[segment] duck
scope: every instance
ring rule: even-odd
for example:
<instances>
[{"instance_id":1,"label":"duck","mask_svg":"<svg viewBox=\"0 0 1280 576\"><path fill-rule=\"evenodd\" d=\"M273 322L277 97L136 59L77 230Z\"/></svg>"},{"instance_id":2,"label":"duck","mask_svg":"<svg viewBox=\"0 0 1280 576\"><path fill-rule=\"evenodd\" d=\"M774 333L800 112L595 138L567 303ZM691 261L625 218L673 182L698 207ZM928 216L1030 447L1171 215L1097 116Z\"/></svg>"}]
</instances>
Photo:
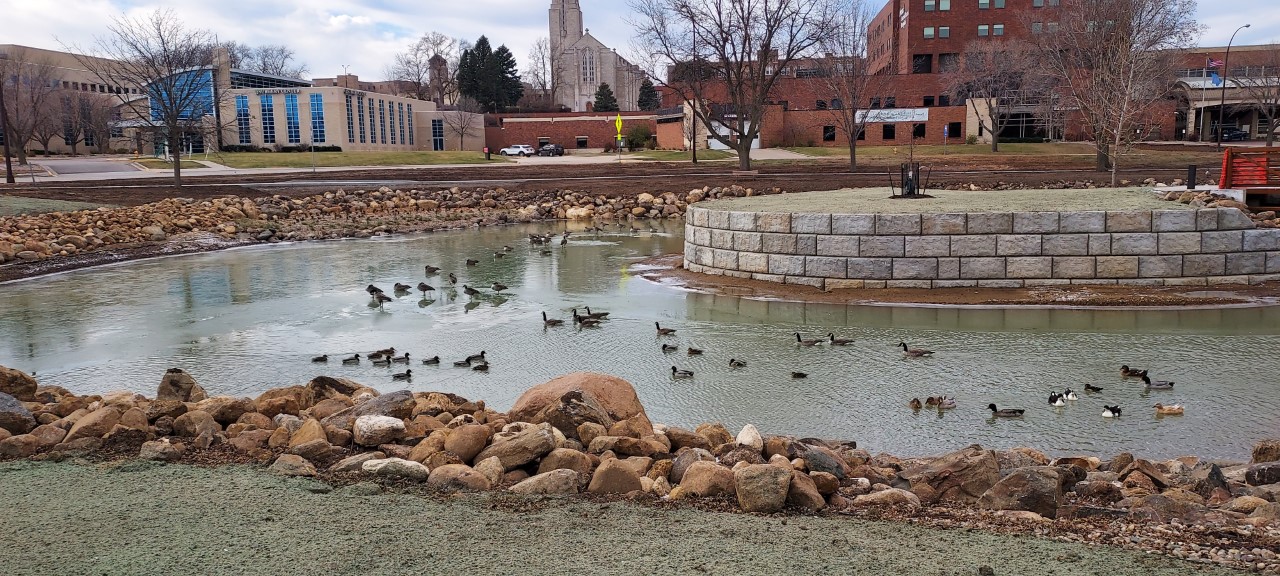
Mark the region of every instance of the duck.
<instances>
[{"instance_id":1,"label":"duck","mask_svg":"<svg viewBox=\"0 0 1280 576\"><path fill-rule=\"evenodd\" d=\"M800 379L807 378L808 374L804 372L792 371L790 376L794 379Z\"/></svg>"},{"instance_id":2,"label":"duck","mask_svg":"<svg viewBox=\"0 0 1280 576\"><path fill-rule=\"evenodd\" d=\"M351 357L342 359L342 363L345 365L359 364L360 360L360 354L355 354Z\"/></svg>"},{"instance_id":3,"label":"duck","mask_svg":"<svg viewBox=\"0 0 1280 576\"><path fill-rule=\"evenodd\" d=\"M676 333L676 329L666 328L661 327L659 322L655 321L655 325L657 332L658 336L673 335Z\"/></svg>"},{"instance_id":4,"label":"duck","mask_svg":"<svg viewBox=\"0 0 1280 576\"><path fill-rule=\"evenodd\" d=\"M1022 417L1025 411L1022 409L998 409L995 404L989 404L988 408L992 411L992 416L998 418L1013 418Z\"/></svg>"},{"instance_id":5,"label":"duck","mask_svg":"<svg viewBox=\"0 0 1280 576\"><path fill-rule=\"evenodd\" d=\"M458 367L467 367L471 366L471 360L467 359L457 361L453 362L453 366Z\"/></svg>"},{"instance_id":6,"label":"duck","mask_svg":"<svg viewBox=\"0 0 1280 576\"><path fill-rule=\"evenodd\" d=\"M923 406L923 405L919 398L912 398L908 404L910 408L914 411L919 411Z\"/></svg>"},{"instance_id":7,"label":"duck","mask_svg":"<svg viewBox=\"0 0 1280 576\"><path fill-rule=\"evenodd\" d=\"M503 251L508 252L514 251L513 250L513 248L509 245L504 245L503 247Z\"/></svg>"},{"instance_id":8,"label":"duck","mask_svg":"<svg viewBox=\"0 0 1280 576\"><path fill-rule=\"evenodd\" d=\"M547 240L544 236L536 234L529 234L529 239L531 244L544 244Z\"/></svg>"},{"instance_id":9,"label":"duck","mask_svg":"<svg viewBox=\"0 0 1280 576\"><path fill-rule=\"evenodd\" d=\"M380 359L386 356L390 356L394 355L395 351L395 347L389 347L391 348L383 349L369 353L367 356L368 359L373 360Z\"/></svg>"},{"instance_id":10,"label":"duck","mask_svg":"<svg viewBox=\"0 0 1280 576\"><path fill-rule=\"evenodd\" d=\"M477 259L472 259L468 258L465 262L467 266L475 266L479 264L479 260Z\"/></svg>"},{"instance_id":11,"label":"duck","mask_svg":"<svg viewBox=\"0 0 1280 576\"><path fill-rule=\"evenodd\" d=\"M694 374L691 370L683 370L679 369L673 365L671 368L673 378L681 379L688 378L692 378Z\"/></svg>"},{"instance_id":12,"label":"duck","mask_svg":"<svg viewBox=\"0 0 1280 576\"><path fill-rule=\"evenodd\" d=\"M376 286L371 284L366 287L366 292L372 296L378 294L383 293L383 290Z\"/></svg>"},{"instance_id":13,"label":"duck","mask_svg":"<svg viewBox=\"0 0 1280 576\"><path fill-rule=\"evenodd\" d=\"M1140 378L1147 375L1148 370L1131 369L1128 365L1122 365L1120 370L1122 378Z\"/></svg>"},{"instance_id":14,"label":"duck","mask_svg":"<svg viewBox=\"0 0 1280 576\"><path fill-rule=\"evenodd\" d=\"M816 345L821 342L821 340L813 339L803 339L798 331L797 333L796 331L795 336L797 344L801 346L812 346Z\"/></svg>"},{"instance_id":15,"label":"duck","mask_svg":"<svg viewBox=\"0 0 1280 576\"><path fill-rule=\"evenodd\" d=\"M1068 388L1062 393L1062 397L1066 400L1070 401L1074 401L1078 400L1078 396L1072 389Z\"/></svg>"},{"instance_id":16,"label":"duck","mask_svg":"<svg viewBox=\"0 0 1280 576\"><path fill-rule=\"evenodd\" d=\"M1175 383L1172 381L1152 381L1148 376L1144 375L1141 378L1147 389L1172 389Z\"/></svg>"},{"instance_id":17,"label":"duck","mask_svg":"<svg viewBox=\"0 0 1280 576\"><path fill-rule=\"evenodd\" d=\"M407 364L410 360L410 355L407 351L402 355L404 356L394 357L390 360L395 363L403 363Z\"/></svg>"},{"instance_id":18,"label":"duck","mask_svg":"<svg viewBox=\"0 0 1280 576\"><path fill-rule=\"evenodd\" d=\"M497 282L494 282L491 287L494 292L501 292L508 289L508 286L502 284Z\"/></svg>"},{"instance_id":19,"label":"duck","mask_svg":"<svg viewBox=\"0 0 1280 576\"><path fill-rule=\"evenodd\" d=\"M496 250L492 256L496 259L505 257L506 254L502 252L497 251Z\"/></svg>"},{"instance_id":20,"label":"duck","mask_svg":"<svg viewBox=\"0 0 1280 576\"><path fill-rule=\"evenodd\" d=\"M422 364L427 365L440 365L440 358L437 354L436 356L422 360Z\"/></svg>"},{"instance_id":21,"label":"duck","mask_svg":"<svg viewBox=\"0 0 1280 576\"><path fill-rule=\"evenodd\" d=\"M601 324L599 320L584 317L577 314L576 310L574 310L573 315L574 322L581 327L597 327Z\"/></svg>"},{"instance_id":22,"label":"duck","mask_svg":"<svg viewBox=\"0 0 1280 576\"><path fill-rule=\"evenodd\" d=\"M1158 403L1153 406L1155 408L1157 416L1174 415L1184 415L1184 409L1182 405L1178 404L1168 405L1168 406Z\"/></svg>"},{"instance_id":23,"label":"duck","mask_svg":"<svg viewBox=\"0 0 1280 576\"><path fill-rule=\"evenodd\" d=\"M392 359L388 357L384 358L372 359L372 364L375 366L388 366L392 363Z\"/></svg>"},{"instance_id":24,"label":"duck","mask_svg":"<svg viewBox=\"0 0 1280 576\"><path fill-rule=\"evenodd\" d=\"M1120 417L1122 411L1119 406L1110 406L1104 405L1102 416L1107 418Z\"/></svg>"},{"instance_id":25,"label":"duck","mask_svg":"<svg viewBox=\"0 0 1280 576\"><path fill-rule=\"evenodd\" d=\"M417 289L423 293L424 297L428 291L435 291L435 288L429 285L424 282L418 282Z\"/></svg>"},{"instance_id":26,"label":"duck","mask_svg":"<svg viewBox=\"0 0 1280 576\"><path fill-rule=\"evenodd\" d=\"M1104 389L1102 387L1094 386L1086 383L1084 387L1086 393L1095 392L1100 392Z\"/></svg>"},{"instance_id":27,"label":"duck","mask_svg":"<svg viewBox=\"0 0 1280 576\"><path fill-rule=\"evenodd\" d=\"M903 349L904 356L913 357L923 357L932 355L934 351L923 349L911 348L904 342L900 342L899 347L900 345Z\"/></svg>"},{"instance_id":28,"label":"duck","mask_svg":"<svg viewBox=\"0 0 1280 576\"><path fill-rule=\"evenodd\" d=\"M465 284L464 283L463 287L466 294L470 296L476 296L482 294L478 290L471 287Z\"/></svg>"},{"instance_id":29,"label":"duck","mask_svg":"<svg viewBox=\"0 0 1280 576\"><path fill-rule=\"evenodd\" d=\"M941 401L941 397L928 396L925 402L925 406L932 407L936 407L939 403Z\"/></svg>"},{"instance_id":30,"label":"duck","mask_svg":"<svg viewBox=\"0 0 1280 576\"><path fill-rule=\"evenodd\" d=\"M938 410L954 409L956 406L956 402L954 398L948 397L939 397L939 402L937 406Z\"/></svg>"},{"instance_id":31,"label":"duck","mask_svg":"<svg viewBox=\"0 0 1280 576\"><path fill-rule=\"evenodd\" d=\"M852 339L844 339L836 338L832 332L828 334L829 341L831 345L842 345L840 346L851 344L854 342Z\"/></svg>"},{"instance_id":32,"label":"duck","mask_svg":"<svg viewBox=\"0 0 1280 576\"><path fill-rule=\"evenodd\" d=\"M665 343L661 345L661 349L663 353L668 353L676 351L679 349L679 345L665 344Z\"/></svg>"},{"instance_id":33,"label":"duck","mask_svg":"<svg viewBox=\"0 0 1280 576\"><path fill-rule=\"evenodd\" d=\"M594 319L604 320L609 316L610 312L593 312L588 305L585 308L587 317Z\"/></svg>"},{"instance_id":34,"label":"duck","mask_svg":"<svg viewBox=\"0 0 1280 576\"><path fill-rule=\"evenodd\" d=\"M472 362L487 362L486 353L483 349L480 353L471 355L466 358L467 361Z\"/></svg>"},{"instance_id":35,"label":"duck","mask_svg":"<svg viewBox=\"0 0 1280 576\"><path fill-rule=\"evenodd\" d=\"M544 310L542 313L542 317L544 325L548 327L555 326L559 326L564 324L564 320L560 319L552 319L548 318L547 314Z\"/></svg>"},{"instance_id":36,"label":"duck","mask_svg":"<svg viewBox=\"0 0 1280 576\"><path fill-rule=\"evenodd\" d=\"M687 350L687 355L691 356L698 355L702 355L705 350L701 349L691 347L690 346Z\"/></svg>"},{"instance_id":37,"label":"duck","mask_svg":"<svg viewBox=\"0 0 1280 576\"><path fill-rule=\"evenodd\" d=\"M314 357L310 360L314 363L328 363L328 354L319 356Z\"/></svg>"},{"instance_id":38,"label":"duck","mask_svg":"<svg viewBox=\"0 0 1280 576\"><path fill-rule=\"evenodd\" d=\"M746 367L747 363L745 361L741 361L733 358L731 358L729 362L729 368L741 368Z\"/></svg>"},{"instance_id":39,"label":"duck","mask_svg":"<svg viewBox=\"0 0 1280 576\"><path fill-rule=\"evenodd\" d=\"M392 380L410 380L412 371L406 368L406 371L402 373L397 373L392 375Z\"/></svg>"},{"instance_id":40,"label":"duck","mask_svg":"<svg viewBox=\"0 0 1280 576\"><path fill-rule=\"evenodd\" d=\"M391 297L387 296L384 293L380 292L376 294L375 293L374 298L378 305L381 306L384 304L393 300Z\"/></svg>"},{"instance_id":41,"label":"duck","mask_svg":"<svg viewBox=\"0 0 1280 576\"><path fill-rule=\"evenodd\" d=\"M451 273L448 274L448 278L450 282L452 285L456 285L458 281L458 280L455 274L451 272Z\"/></svg>"},{"instance_id":42,"label":"duck","mask_svg":"<svg viewBox=\"0 0 1280 576\"><path fill-rule=\"evenodd\" d=\"M426 275L433 275L437 273L441 268L435 266L427 265L424 267Z\"/></svg>"},{"instance_id":43,"label":"duck","mask_svg":"<svg viewBox=\"0 0 1280 576\"><path fill-rule=\"evenodd\" d=\"M413 288L409 285L398 282L394 283L394 290L397 292L406 292Z\"/></svg>"},{"instance_id":44,"label":"duck","mask_svg":"<svg viewBox=\"0 0 1280 576\"><path fill-rule=\"evenodd\" d=\"M1049 405L1056 407L1061 407L1067 405L1062 395L1052 391L1049 395L1048 400Z\"/></svg>"},{"instance_id":45,"label":"duck","mask_svg":"<svg viewBox=\"0 0 1280 576\"><path fill-rule=\"evenodd\" d=\"M472 366L472 370L475 371L487 372L490 365L486 362L482 362Z\"/></svg>"}]
</instances>

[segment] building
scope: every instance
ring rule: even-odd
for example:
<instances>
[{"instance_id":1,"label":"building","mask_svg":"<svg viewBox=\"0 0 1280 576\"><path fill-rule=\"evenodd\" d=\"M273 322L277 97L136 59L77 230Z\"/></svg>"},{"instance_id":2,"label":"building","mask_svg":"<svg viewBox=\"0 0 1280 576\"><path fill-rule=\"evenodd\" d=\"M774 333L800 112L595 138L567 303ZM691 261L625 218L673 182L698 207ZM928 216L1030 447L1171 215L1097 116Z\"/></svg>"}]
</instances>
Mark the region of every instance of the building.
<instances>
[{"instance_id":1,"label":"building","mask_svg":"<svg viewBox=\"0 0 1280 576\"><path fill-rule=\"evenodd\" d=\"M1179 69L1175 74L1179 91L1177 127L1186 140L1210 141L1215 139L1218 125L1243 130L1252 138L1265 139L1268 130L1274 131L1280 141L1280 123L1266 114L1269 110L1272 117L1280 116L1280 44L1248 46L1233 46L1229 56L1225 47L1203 47L1182 52L1177 55Z\"/></svg>"},{"instance_id":2,"label":"building","mask_svg":"<svg viewBox=\"0 0 1280 576\"><path fill-rule=\"evenodd\" d=\"M1001 41L1011 39L1028 39L1032 34L1054 32L1057 27L1049 9L1060 5L1060 0L889 0L868 25L868 54L872 73L911 74L929 74L958 68L960 55L969 43L976 40Z\"/></svg>"},{"instance_id":3,"label":"building","mask_svg":"<svg viewBox=\"0 0 1280 576\"><path fill-rule=\"evenodd\" d=\"M621 111L637 111L639 87L645 76L644 70L629 62L591 35L589 29L584 28L582 11L577 0L552 0L549 12L549 46L552 56L551 74L557 79L552 83L556 86L555 103L577 112L590 111L599 84L609 84L617 99Z\"/></svg>"}]
</instances>

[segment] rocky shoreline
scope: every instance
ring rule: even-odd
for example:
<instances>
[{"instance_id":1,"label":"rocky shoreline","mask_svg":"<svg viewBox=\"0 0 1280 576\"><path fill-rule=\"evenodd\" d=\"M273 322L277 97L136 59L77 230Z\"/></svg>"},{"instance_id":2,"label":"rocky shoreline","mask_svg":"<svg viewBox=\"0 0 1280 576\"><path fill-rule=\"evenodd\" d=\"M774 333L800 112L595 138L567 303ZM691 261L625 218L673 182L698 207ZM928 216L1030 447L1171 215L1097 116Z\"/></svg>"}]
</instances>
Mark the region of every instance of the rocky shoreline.
<instances>
[{"instance_id":1,"label":"rocky shoreline","mask_svg":"<svg viewBox=\"0 0 1280 576\"><path fill-rule=\"evenodd\" d=\"M135 459L203 464L251 463L279 475L312 477L329 484L449 493L460 491L511 493L517 508L524 497L567 496L765 514L814 514L894 519L943 528L975 528L1076 542L1098 543L1268 574L1280 574L1280 440L1261 441L1254 449L1251 463L1208 462L1191 456L1156 462L1121 453L1109 459L1070 457L1051 459L1035 449L990 450L976 445L935 457L903 458L870 452L851 441L763 435L749 424L735 434L716 422L690 429L652 423L628 382L603 374L573 373L527 390L506 413L447 392L380 392L351 381L321 376L304 385L272 389L255 398L209 397L190 374L173 368L164 375L153 399L129 391L81 397L57 386L43 386L21 371L0 367L0 459Z\"/></svg>"}]
</instances>

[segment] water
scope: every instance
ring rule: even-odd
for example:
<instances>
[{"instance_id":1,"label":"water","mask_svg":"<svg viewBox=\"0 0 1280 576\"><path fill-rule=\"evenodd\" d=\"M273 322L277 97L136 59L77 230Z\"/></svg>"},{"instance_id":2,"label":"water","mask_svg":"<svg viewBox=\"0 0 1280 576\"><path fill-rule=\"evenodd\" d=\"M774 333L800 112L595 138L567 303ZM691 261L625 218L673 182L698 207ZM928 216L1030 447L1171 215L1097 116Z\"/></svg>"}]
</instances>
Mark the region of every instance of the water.
<instances>
[{"instance_id":1,"label":"water","mask_svg":"<svg viewBox=\"0 0 1280 576\"><path fill-rule=\"evenodd\" d=\"M490 228L407 237L266 246L111 266L0 286L0 364L37 372L39 381L87 394L126 389L152 394L166 368L183 367L212 393L254 396L267 388L304 383L319 374L347 377L385 391L405 388L455 392L505 411L524 389L569 371L588 370L616 374L633 383L654 422L686 426L720 420L733 430L752 422L764 432L857 440L865 448L902 455L936 454L974 443L1003 448L1024 445L1055 453L1113 454L1126 450L1156 458L1186 454L1244 460L1255 440L1280 434L1280 393L1265 364L1280 346L1280 308L1165 311L1015 310L875 307L764 301L686 292L637 277L629 265L650 256L682 250L682 226L661 221L659 233L583 235L545 255L527 242L527 233L562 230L565 224ZM342 366L336 358L390 346L411 353L412 383L393 382L390 375L406 367ZM365 285L416 284L423 279L440 290L431 302L414 291L379 309L370 305ZM540 313L567 320L572 307L612 312L601 329L543 328ZM1174 391L1151 391L1117 376L1120 364L1152 368L1156 378L1177 381ZM911 397L954 395L959 407L943 414L906 407ZM796 347L796 330L813 339L831 332L857 341L849 346ZM487 374L451 367L451 361L485 350L493 365ZM1068 387L1080 392L1080 400L1058 410L1047 405L1047 393ZM901 340L937 351L933 358L904 359L895 345ZM986 405L1028 409L1023 419L990 421ZM1186 416L1155 419L1152 404L1185 403ZM1120 419L1101 418L1103 402L1124 407ZM692 380L671 380L670 366L696 371ZM444 290L449 270L461 278L455 297ZM678 329L676 337L658 338L653 322ZM327 365L312 364L310 357L326 352L336 359ZM475 299L461 293L463 282L485 292ZM441 355L442 366L423 366L417 359ZM424 277L426 263L445 268L439 276ZM496 280L511 288L499 297L488 287ZM663 342L681 344L679 353L662 354ZM686 356L688 344L707 350L704 356ZM1100 394L1084 394L1085 382L1105 388ZM505 244L515 248L502 259L492 257ZM745 368L729 369L730 357L748 362ZM808 372L807 379L793 380L791 371Z\"/></svg>"}]
</instances>

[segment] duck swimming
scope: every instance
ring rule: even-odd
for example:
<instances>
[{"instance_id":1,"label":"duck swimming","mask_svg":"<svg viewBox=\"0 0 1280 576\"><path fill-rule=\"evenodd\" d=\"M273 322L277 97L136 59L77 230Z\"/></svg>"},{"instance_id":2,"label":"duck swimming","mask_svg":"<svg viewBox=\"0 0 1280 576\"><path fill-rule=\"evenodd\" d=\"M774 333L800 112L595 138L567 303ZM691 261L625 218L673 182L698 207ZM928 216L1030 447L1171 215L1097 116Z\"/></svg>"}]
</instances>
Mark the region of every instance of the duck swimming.
<instances>
[{"instance_id":1,"label":"duck swimming","mask_svg":"<svg viewBox=\"0 0 1280 576\"><path fill-rule=\"evenodd\" d=\"M411 370L407 370L402 373L393 374L392 377L393 380L407 380L411 379Z\"/></svg>"},{"instance_id":2,"label":"duck swimming","mask_svg":"<svg viewBox=\"0 0 1280 576\"><path fill-rule=\"evenodd\" d=\"M687 350L687 355L691 356L696 355L702 355L705 350L701 349L691 347L690 346Z\"/></svg>"},{"instance_id":3,"label":"duck swimming","mask_svg":"<svg viewBox=\"0 0 1280 576\"><path fill-rule=\"evenodd\" d=\"M854 342L852 339L844 339L836 338L832 332L828 334L829 341L831 345L842 345L840 346L851 344Z\"/></svg>"},{"instance_id":4,"label":"duck swimming","mask_svg":"<svg viewBox=\"0 0 1280 576\"><path fill-rule=\"evenodd\" d=\"M674 365L671 368L673 378L681 379L692 378L694 374L691 370L685 370L677 369Z\"/></svg>"},{"instance_id":5,"label":"duck swimming","mask_svg":"<svg viewBox=\"0 0 1280 576\"><path fill-rule=\"evenodd\" d=\"M908 406L914 411L919 411L923 406L921 401L917 398L913 398L909 401Z\"/></svg>"},{"instance_id":6,"label":"duck swimming","mask_svg":"<svg viewBox=\"0 0 1280 576\"><path fill-rule=\"evenodd\" d=\"M593 319L597 319L601 320L605 319L609 316L610 312L593 312L589 306L584 306L587 313L586 316Z\"/></svg>"},{"instance_id":7,"label":"duck swimming","mask_svg":"<svg viewBox=\"0 0 1280 576\"><path fill-rule=\"evenodd\" d=\"M1119 406L1107 406L1105 405L1101 416L1109 418L1116 417L1120 417L1122 411Z\"/></svg>"},{"instance_id":8,"label":"duck swimming","mask_svg":"<svg viewBox=\"0 0 1280 576\"><path fill-rule=\"evenodd\" d=\"M1128 365L1122 365L1120 370L1122 378L1140 378L1147 375L1148 370L1131 369Z\"/></svg>"},{"instance_id":9,"label":"duck swimming","mask_svg":"<svg viewBox=\"0 0 1280 576\"><path fill-rule=\"evenodd\" d=\"M1173 381L1152 381L1149 377L1144 374L1141 378L1147 388L1152 389L1171 389L1175 386Z\"/></svg>"},{"instance_id":10,"label":"duck swimming","mask_svg":"<svg viewBox=\"0 0 1280 576\"><path fill-rule=\"evenodd\" d=\"M403 356L390 358L393 363L409 363L410 358L410 354L406 351Z\"/></svg>"},{"instance_id":11,"label":"duck swimming","mask_svg":"<svg viewBox=\"0 0 1280 576\"><path fill-rule=\"evenodd\" d=\"M425 267L425 273L428 275L432 275L438 272L441 268L435 266L427 265Z\"/></svg>"},{"instance_id":12,"label":"duck swimming","mask_svg":"<svg viewBox=\"0 0 1280 576\"><path fill-rule=\"evenodd\" d=\"M466 265L469 266L475 266L479 264L479 260L475 259L471 259L469 258L467 259L466 260Z\"/></svg>"},{"instance_id":13,"label":"duck swimming","mask_svg":"<svg viewBox=\"0 0 1280 576\"><path fill-rule=\"evenodd\" d=\"M1056 407L1061 407L1067 405L1062 395L1052 391L1049 395L1048 400L1049 405Z\"/></svg>"},{"instance_id":14,"label":"duck swimming","mask_svg":"<svg viewBox=\"0 0 1280 576\"><path fill-rule=\"evenodd\" d=\"M804 372L792 371L790 376L794 379L800 379L807 378L808 374Z\"/></svg>"},{"instance_id":15,"label":"duck swimming","mask_svg":"<svg viewBox=\"0 0 1280 576\"><path fill-rule=\"evenodd\" d=\"M577 324L581 327L598 327L601 322L599 320L581 316L577 313L575 308L573 312L573 317L575 324Z\"/></svg>"},{"instance_id":16,"label":"duck swimming","mask_svg":"<svg viewBox=\"0 0 1280 576\"><path fill-rule=\"evenodd\" d=\"M314 363L324 363L328 362L328 354L314 357L310 360Z\"/></svg>"},{"instance_id":17,"label":"duck swimming","mask_svg":"<svg viewBox=\"0 0 1280 576\"><path fill-rule=\"evenodd\" d=\"M655 321L655 325L658 335L662 336L667 335L672 335L676 333L676 329L666 328L661 327L659 322Z\"/></svg>"},{"instance_id":18,"label":"duck swimming","mask_svg":"<svg viewBox=\"0 0 1280 576\"><path fill-rule=\"evenodd\" d=\"M546 312L543 310L542 315L544 325L549 327L554 326L559 326L564 324L564 320L560 319L549 319Z\"/></svg>"},{"instance_id":19,"label":"duck swimming","mask_svg":"<svg viewBox=\"0 0 1280 576\"><path fill-rule=\"evenodd\" d=\"M795 336L797 344L801 346L812 346L816 345L821 342L821 340L815 339L803 339L798 331L797 333L796 331Z\"/></svg>"},{"instance_id":20,"label":"duck swimming","mask_svg":"<svg viewBox=\"0 0 1280 576\"><path fill-rule=\"evenodd\" d=\"M351 357L343 359L341 363L349 365L352 364L359 364L360 360L360 354L355 354Z\"/></svg>"},{"instance_id":21,"label":"duck swimming","mask_svg":"<svg viewBox=\"0 0 1280 576\"><path fill-rule=\"evenodd\" d=\"M989 404L988 407L992 413L992 417L1003 418L1011 418L1022 417L1025 411L1022 409L997 409L996 404Z\"/></svg>"},{"instance_id":22,"label":"duck swimming","mask_svg":"<svg viewBox=\"0 0 1280 576\"><path fill-rule=\"evenodd\" d=\"M678 345L665 344L665 343L661 345L661 349L663 353L668 353L676 351L680 348Z\"/></svg>"},{"instance_id":23,"label":"duck swimming","mask_svg":"<svg viewBox=\"0 0 1280 576\"><path fill-rule=\"evenodd\" d=\"M904 356L911 357L921 357L930 356L935 352L924 349L910 348L904 341L899 344L903 349Z\"/></svg>"},{"instance_id":24,"label":"duck swimming","mask_svg":"<svg viewBox=\"0 0 1280 576\"><path fill-rule=\"evenodd\" d=\"M741 361L731 358L729 362L729 368L740 368L745 367L748 363Z\"/></svg>"},{"instance_id":25,"label":"duck swimming","mask_svg":"<svg viewBox=\"0 0 1280 576\"><path fill-rule=\"evenodd\" d=\"M1091 385L1086 383L1084 388L1087 393L1092 392L1101 392L1104 388Z\"/></svg>"},{"instance_id":26,"label":"duck swimming","mask_svg":"<svg viewBox=\"0 0 1280 576\"><path fill-rule=\"evenodd\" d=\"M427 365L436 365L440 364L440 358L437 354L436 356L422 360L422 364Z\"/></svg>"},{"instance_id":27,"label":"duck swimming","mask_svg":"<svg viewBox=\"0 0 1280 576\"><path fill-rule=\"evenodd\" d=\"M1068 388L1063 392L1062 396L1065 400L1074 401L1078 400L1078 396L1072 389Z\"/></svg>"},{"instance_id":28,"label":"duck swimming","mask_svg":"<svg viewBox=\"0 0 1280 576\"><path fill-rule=\"evenodd\" d=\"M1168 405L1168 406L1158 403L1153 406L1155 408L1157 416L1174 415L1183 415L1184 409L1182 405L1178 404Z\"/></svg>"},{"instance_id":29,"label":"duck swimming","mask_svg":"<svg viewBox=\"0 0 1280 576\"><path fill-rule=\"evenodd\" d=\"M472 366L472 370L475 371L487 372L489 368L489 364L487 362L483 362Z\"/></svg>"}]
</instances>

